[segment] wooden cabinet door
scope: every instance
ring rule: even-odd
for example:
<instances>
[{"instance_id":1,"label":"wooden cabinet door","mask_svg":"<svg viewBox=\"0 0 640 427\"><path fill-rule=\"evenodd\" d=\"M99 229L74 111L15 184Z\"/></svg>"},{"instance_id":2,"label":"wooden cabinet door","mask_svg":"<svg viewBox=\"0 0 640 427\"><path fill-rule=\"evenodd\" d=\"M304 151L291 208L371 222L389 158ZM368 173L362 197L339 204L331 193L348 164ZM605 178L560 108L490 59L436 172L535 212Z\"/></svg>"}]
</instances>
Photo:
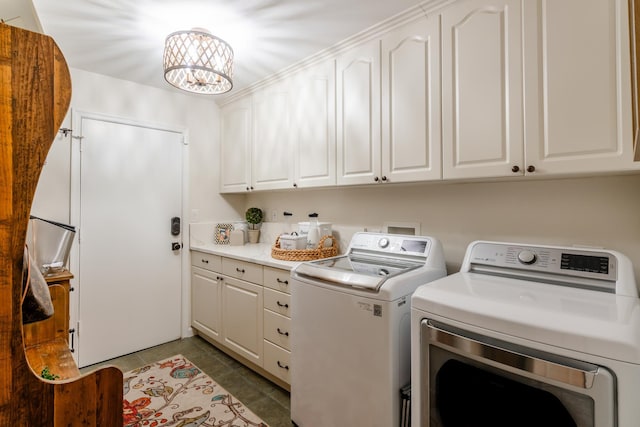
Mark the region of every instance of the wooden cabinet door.
<instances>
[{"instance_id":1,"label":"wooden cabinet door","mask_svg":"<svg viewBox=\"0 0 640 427\"><path fill-rule=\"evenodd\" d=\"M293 186L293 165L294 157L290 142L291 141L290 114L291 104L289 91L290 87L282 83L277 83L255 93L253 99L253 109L254 119L253 126L252 179L254 190L266 190L290 188Z\"/></svg>"},{"instance_id":2,"label":"wooden cabinet door","mask_svg":"<svg viewBox=\"0 0 640 427\"><path fill-rule=\"evenodd\" d=\"M223 327L224 345L257 365L262 367L263 337L263 290L262 286L231 278L225 276L222 288L223 318Z\"/></svg>"},{"instance_id":3,"label":"wooden cabinet door","mask_svg":"<svg viewBox=\"0 0 640 427\"><path fill-rule=\"evenodd\" d=\"M523 169L522 72L521 0L468 0L457 2L442 12L442 50L443 156L443 179L492 177L513 175L512 168L517 165L517 173L521 174Z\"/></svg>"},{"instance_id":4,"label":"wooden cabinet door","mask_svg":"<svg viewBox=\"0 0 640 427\"><path fill-rule=\"evenodd\" d=\"M300 188L308 187L329 186L336 184L336 120L335 97L335 60L329 60L299 73L292 79L295 92L292 127L293 127L293 141L295 149L295 171L294 186Z\"/></svg>"},{"instance_id":5,"label":"wooden cabinet door","mask_svg":"<svg viewBox=\"0 0 640 427\"><path fill-rule=\"evenodd\" d=\"M221 343L221 322L222 318L221 309L221 285L220 274L197 267L192 267L191 280L191 304L192 326L200 332Z\"/></svg>"},{"instance_id":6,"label":"wooden cabinet door","mask_svg":"<svg viewBox=\"0 0 640 427\"><path fill-rule=\"evenodd\" d=\"M525 1L525 50L526 150L527 166L533 166L536 173L548 173L559 174L622 170L631 166L633 145L631 107L631 78L628 7L628 0L596 1L573 0L553 1Z\"/></svg>"},{"instance_id":7,"label":"wooden cabinet door","mask_svg":"<svg viewBox=\"0 0 640 427\"><path fill-rule=\"evenodd\" d=\"M380 41L376 40L356 47L337 58L336 66L337 104L337 183L341 185L362 184L372 184L381 179L380 170Z\"/></svg>"},{"instance_id":8,"label":"wooden cabinet door","mask_svg":"<svg viewBox=\"0 0 640 427\"><path fill-rule=\"evenodd\" d=\"M252 128L252 112L251 97L247 96L223 108L221 116L221 136L220 167L221 179L220 190L223 193L242 192L251 190L251 154Z\"/></svg>"},{"instance_id":9,"label":"wooden cabinet door","mask_svg":"<svg viewBox=\"0 0 640 427\"><path fill-rule=\"evenodd\" d=\"M440 76L440 45L439 22L437 18L423 19L404 26L386 35L382 40L382 151L381 155L382 169L382 181L399 182L441 179L441 131Z\"/></svg>"}]
</instances>

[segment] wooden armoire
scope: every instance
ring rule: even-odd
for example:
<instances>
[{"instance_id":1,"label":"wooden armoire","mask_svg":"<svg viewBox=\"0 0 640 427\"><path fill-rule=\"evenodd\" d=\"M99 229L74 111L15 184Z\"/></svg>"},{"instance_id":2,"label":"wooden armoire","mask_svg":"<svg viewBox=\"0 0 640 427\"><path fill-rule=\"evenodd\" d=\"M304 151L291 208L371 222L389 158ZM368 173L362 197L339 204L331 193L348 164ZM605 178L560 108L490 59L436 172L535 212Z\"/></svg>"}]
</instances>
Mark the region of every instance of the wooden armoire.
<instances>
[{"instance_id":1,"label":"wooden armoire","mask_svg":"<svg viewBox=\"0 0 640 427\"><path fill-rule=\"evenodd\" d=\"M68 67L60 50L50 37L0 23L0 426L122 426L123 373L115 367L108 367L83 375L58 381L47 381L30 367L25 354L21 306L23 253L30 210L37 183L48 152L69 107L71 95L71 82Z\"/></svg>"}]
</instances>

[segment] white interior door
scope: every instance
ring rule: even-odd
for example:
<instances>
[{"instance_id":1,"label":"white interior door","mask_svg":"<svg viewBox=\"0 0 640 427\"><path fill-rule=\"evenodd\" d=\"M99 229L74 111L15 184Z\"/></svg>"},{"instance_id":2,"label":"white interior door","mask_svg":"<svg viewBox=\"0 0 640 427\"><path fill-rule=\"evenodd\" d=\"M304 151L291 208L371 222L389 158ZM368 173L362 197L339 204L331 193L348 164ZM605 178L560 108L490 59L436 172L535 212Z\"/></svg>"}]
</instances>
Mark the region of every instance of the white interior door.
<instances>
[{"instance_id":1,"label":"white interior door","mask_svg":"<svg viewBox=\"0 0 640 427\"><path fill-rule=\"evenodd\" d=\"M79 259L77 288L79 293L78 326L78 363L82 367L176 339L181 336L181 255L179 250L172 251L171 242L181 242L181 236L172 236L170 226L172 217L181 217L182 161L183 134L131 124L85 117L81 117L79 213Z\"/></svg>"}]
</instances>

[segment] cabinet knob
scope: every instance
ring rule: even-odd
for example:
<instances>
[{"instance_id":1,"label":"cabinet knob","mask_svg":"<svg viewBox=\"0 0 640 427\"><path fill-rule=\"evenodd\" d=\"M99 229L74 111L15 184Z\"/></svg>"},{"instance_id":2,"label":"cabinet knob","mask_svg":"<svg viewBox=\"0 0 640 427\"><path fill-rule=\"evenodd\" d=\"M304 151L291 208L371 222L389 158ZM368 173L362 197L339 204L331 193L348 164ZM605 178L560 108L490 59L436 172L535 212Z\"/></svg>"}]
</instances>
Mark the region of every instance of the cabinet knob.
<instances>
[{"instance_id":1,"label":"cabinet knob","mask_svg":"<svg viewBox=\"0 0 640 427\"><path fill-rule=\"evenodd\" d=\"M374 181L377 182L379 181L379 177L375 176L377 177L374 177Z\"/></svg>"},{"instance_id":2,"label":"cabinet knob","mask_svg":"<svg viewBox=\"0 0 640 427\"><path fill-rule=\"evenodd\" d=\"M249 191L250 190L249 187L246 187L246 191Z\"/></svg>"},{"instance_id":3,"label":"cabinet knob","mask_svg":"<svg viewBox=\"0 0 640 427\"><path fill-rule=\"evenodd\" d=\"M250 190L254 190L254 187L252 186L251 185Z\"/></svg>"},{"instance_id":4,"label":"cabinet knob","mask_svg":"<svg viewBox=\"0 0 640 427\"><path fill-rule=\"evenodd\" d=\"M293 183L293 187L296 188L297 188L297 183Z\"/></svg>"},{"instance_id":5,"label":"cabinet knob","mask_svg":"<svg viewBox=\"0 0 640 427\"><path fill-rule=\"evenodd\" d=\"M530 164L527 168L527 172L531 173L535 172L536 169L535 166L531 165Z\"/></svg>"},{"instance_id":6,"label":"cabinet knob","mask_svg":"<svg viewBox=\"0 0 640 427\"><path fill-rule=\"evenodd\" d=\"M520 168L518 167L520 166L514 165L511 170L512 170L513 173L515 173L519 172Z\"/></svg>"},{"instance_id":7,"label":"cabinet knob","mask_svg":"<svg viewBox=\"0 0 640 427\"><path fill-rule=\"evenodd\" d=\"M382 181L385 182L387 181L387 177L386 176L382 176Z\"/></svg>"}]
</instances>

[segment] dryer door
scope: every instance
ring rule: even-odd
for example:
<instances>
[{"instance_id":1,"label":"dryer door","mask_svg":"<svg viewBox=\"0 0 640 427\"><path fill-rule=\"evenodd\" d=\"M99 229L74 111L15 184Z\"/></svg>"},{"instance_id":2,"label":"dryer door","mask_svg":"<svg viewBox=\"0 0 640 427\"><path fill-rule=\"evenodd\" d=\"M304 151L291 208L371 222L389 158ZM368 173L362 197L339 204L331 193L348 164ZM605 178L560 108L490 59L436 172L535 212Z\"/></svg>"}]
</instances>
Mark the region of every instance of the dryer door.
<instances>
[{"instance_id":1,"label":"dryer door","mask_svg":"<svg viewBox=\"0 0 640 427\"><path fill-rule=\"evenodd\" d=\"M616 398L616 383L614 375L607 369L603 367L517 345L426 319L421 322L421 365L422 409L421 418L429 421L430 427L449 427L465 425L500 427L505 426L536 427L540 426L575 427L604 427L617 425L615 416Z\"/></svg>"}]
</instances>

